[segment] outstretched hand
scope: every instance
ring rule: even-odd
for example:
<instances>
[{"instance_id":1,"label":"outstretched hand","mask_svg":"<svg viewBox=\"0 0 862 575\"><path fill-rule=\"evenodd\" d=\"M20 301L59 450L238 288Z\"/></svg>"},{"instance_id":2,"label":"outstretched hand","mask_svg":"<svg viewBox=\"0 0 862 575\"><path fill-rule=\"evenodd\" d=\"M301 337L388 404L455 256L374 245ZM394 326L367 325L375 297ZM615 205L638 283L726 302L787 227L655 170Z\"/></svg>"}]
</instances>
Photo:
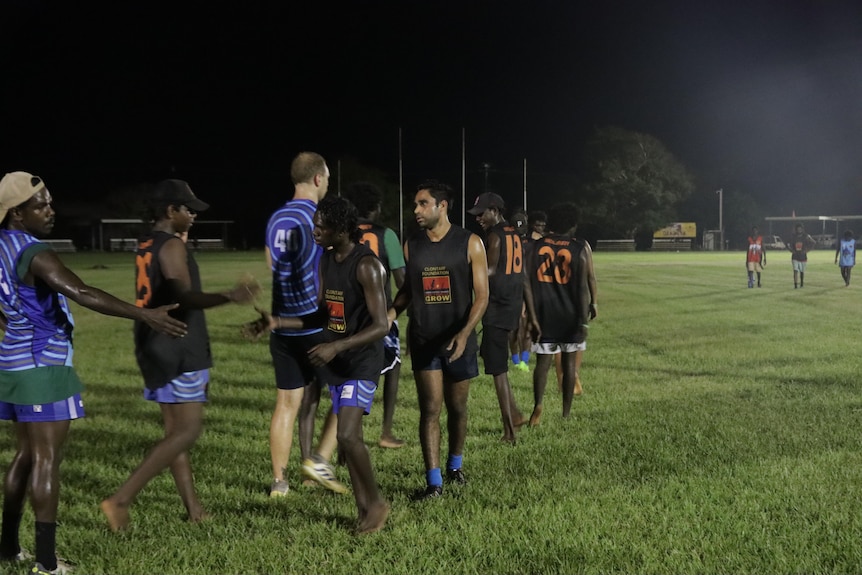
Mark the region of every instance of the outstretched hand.
<instances>
[{"instance_id":1,"label":"outstretched hand","mask_svg":"<svg viewBox=\"0 0 862 575\"><path fill-rule=\"evenodd\" d=\"M142 308L142 319L152 330L175 337L184 337L187 333L187 325L184 323L170 316L168 312L179 307L177 303L153 308Z\"/></svg>"},{"instance_id":2,"label":"outstretched hand","mask_svg":"<svg viewBox=\"0 0 862 575\"><path fill-rule=\"evenodd\" d=\"M248 303L256 299L261 292L261 285L255 278L248 276L238 281L235 287L229 292L228 297L231 302L243 304Z\"/></svg>"},{"instance_id":3,"label":"outstretched hand","mask_svg":"<svg viewBox=\"0 0 862 575\"><path fill-rule=\"evenodd\" d=\"M244 339L254 342L260 339L263 335L271 330L272 317L270 313L256 306L255 309L260 315L257 319L243 324L241 328L241 334Z\"/></svg>"}]
</instances>

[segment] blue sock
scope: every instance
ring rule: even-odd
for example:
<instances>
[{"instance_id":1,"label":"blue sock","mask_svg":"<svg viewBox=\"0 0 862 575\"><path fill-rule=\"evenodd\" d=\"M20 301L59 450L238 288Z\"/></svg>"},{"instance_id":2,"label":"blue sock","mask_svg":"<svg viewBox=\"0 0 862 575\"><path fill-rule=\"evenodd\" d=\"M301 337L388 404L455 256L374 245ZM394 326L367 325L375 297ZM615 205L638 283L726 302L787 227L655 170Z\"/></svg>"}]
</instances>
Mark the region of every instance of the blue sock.
<instances>
[{"instance_id":1,"label":"blue sock","mask_svg":"<svg viewBox=\"0 0 862 575\"><path fill-rule=\"evenodd\" d=\"M461 469L463 456L461 455L453 455L449 454L447 461L447 470Z\"/></svg>"},{"instance_id":2,"label":"blue sock","mask_svg":"<svg viewBox=\"0 0 862 575\"><path fill-rule=\"evenodd\" d=\"M441 469L439 468L434 468L426 471L426 481L429 486L441 486L443 485Z\"/></svg>"},{"instance_id":3,"label":"blue sock","mask_svg":"<svg viewBox=\"0 0 862 575\"><path fill-rule=\"evenodd\" d=\"M511 355L513 364L517 365L521 361L518 353L516 353Z\"/></svg>"},{"instance_id":4,"label":"blue sock","mask_svg":"<svg viewBox=\"0 0 862 575\"><path fill-rule=\"evenodd\" d=\"M520 355L520 358L522 362L527 363L529 362L530 355L530 351L522 351Z\"/></svg>"}]
</instances>

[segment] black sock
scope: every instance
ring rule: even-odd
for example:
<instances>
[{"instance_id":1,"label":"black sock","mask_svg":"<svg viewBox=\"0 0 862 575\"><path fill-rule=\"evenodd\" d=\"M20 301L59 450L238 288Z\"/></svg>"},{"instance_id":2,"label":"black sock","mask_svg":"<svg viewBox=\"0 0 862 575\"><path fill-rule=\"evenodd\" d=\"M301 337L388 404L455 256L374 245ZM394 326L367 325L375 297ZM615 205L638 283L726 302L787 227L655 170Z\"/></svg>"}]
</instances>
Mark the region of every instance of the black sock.
<instances>
[{"instance_id":1,"label":"black sock","mask_svg":"<svg viewBox=\"0 0 862 575\"><path fill-rule=\"evenodd\" d=\"M35 522L36 561L40 563L46 570L52 571L57 568L56 551L56 523L39 522Z\"/></svg>"},{"instance_id":2,"label":"black sock","mask_svg":"<svg viewBox=\"0 0 862 575\"><path fill-rule=\"evenodd\" d=\"M2 530L0 530L0 557L7 558L12 558L20 552L19 535L20 524L23 514L15 512L3 512L2 517Z\"/></svg>"}]
</instances>

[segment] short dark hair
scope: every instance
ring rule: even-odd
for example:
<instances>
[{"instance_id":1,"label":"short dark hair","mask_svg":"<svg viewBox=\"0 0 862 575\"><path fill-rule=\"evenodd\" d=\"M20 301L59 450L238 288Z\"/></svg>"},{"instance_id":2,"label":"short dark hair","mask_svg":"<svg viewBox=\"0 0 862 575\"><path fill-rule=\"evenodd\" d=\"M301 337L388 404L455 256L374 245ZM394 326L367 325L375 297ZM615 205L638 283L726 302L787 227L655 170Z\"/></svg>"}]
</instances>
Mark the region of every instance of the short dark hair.
<instances>
[{"instance_id":1,"label":"short dark hair","mask_svg":"<svg viewBox=\"0 0 862 575\"><path fill-rule=\"evenodd\" d=\"M318 203L317 212L323 224L337 233L342 232L346 232L352 242L359 243L361 237L361 233L358 226L358 212L355 206L346 198L332 195L327 195Z\"/></svg>"},{"instance_id":2,"label":"short dark hair","mask_svg":"<svg viewBox=\"0 0 862 575\"><path fill-rule=\"evenodd\" d=\"M381 206L383 194L381 189L376 185L370 182L363 182L351 183L347 188L343 196L356 206L358 213L361 218L368 218L377 208Z\"/></svg>"},{"instance_id":3,"label":"short dark hair","mask_svg":"<svg viewBox=\"0 0 862 575\"><path fill-rule=\"evenodd\" d=\"M452 187L446 184L433 179L423 181L417 187L415 191L428 190L430 195L434 198L438 205L442 201L447 201L450 213L453 205L454 195L454 191Z\"/></svg>"},{"instance_id":4,"label":"short dark hair","mask_svg":"<svg viewBox=\"0 0 862 575\"><path fill-rule=\"evenodd\" d=\"M316 175L324 174L326 170L326 163L323 157L316 153L310 152L300 152L293 160L291 164L291 180L294 185L301 183L310 183Z\"/></svg>"},{"instance_id":5,"label":"short dark hair","mask_svg":"<svg viewBox=\"0 0 862 575\"><path fill-rule=\"evenodd\" d=\"M547 214L543 211L534 211L529 216L529 220L531 224L540 221L547 223L547 218L548 220Z\"/></svg>"},{"instance_id":6,"label":"short dark hair","mask_svg":"<svg viewBox=\"0 0 862 575\"><path fill-rule=\"evenodd\" d=\"M564 233L579 224L580 211L576 204L572 202L562 202L554 205L550 210L547 221L547 226L550 231L556 233Z\"/></svg>"}]
</instances>

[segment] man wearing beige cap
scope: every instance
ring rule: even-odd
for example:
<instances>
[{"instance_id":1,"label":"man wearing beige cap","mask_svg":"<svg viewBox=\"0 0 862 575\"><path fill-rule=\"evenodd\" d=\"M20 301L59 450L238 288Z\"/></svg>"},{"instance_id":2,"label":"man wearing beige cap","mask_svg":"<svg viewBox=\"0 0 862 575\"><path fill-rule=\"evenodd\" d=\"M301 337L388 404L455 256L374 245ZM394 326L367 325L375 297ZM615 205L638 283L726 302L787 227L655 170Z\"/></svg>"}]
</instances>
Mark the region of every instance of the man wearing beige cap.
<instances>
[{"instance_id":1,"label":"man wearing beige cap","mask_svg":"<svg viewBox=\"0 0 862 575\"><path fill-rule=\"evenodd\" d=\"M72 366L72 335L74 324L67 299L100 313L145 322L154 329L179 338L185 335L187 326L167 314L176 304L150 309L136 307L92 286L87 285L61 262L56 253L40 240L51 233L55 219L52 197L41 178L21 171L5 174L0 183L0 309L5 334L0 344L0 419L14 421L18 440L18 449L6 473L0 542L0 561L24 561L31 557L19 547L18 531L28 490L35 517L35 563L30 571L33 575L70 572L70 567L55 556L55 544L61 453L72 420L85 416L81 397L82 385Z\"/></svg>"}]
</instances>

